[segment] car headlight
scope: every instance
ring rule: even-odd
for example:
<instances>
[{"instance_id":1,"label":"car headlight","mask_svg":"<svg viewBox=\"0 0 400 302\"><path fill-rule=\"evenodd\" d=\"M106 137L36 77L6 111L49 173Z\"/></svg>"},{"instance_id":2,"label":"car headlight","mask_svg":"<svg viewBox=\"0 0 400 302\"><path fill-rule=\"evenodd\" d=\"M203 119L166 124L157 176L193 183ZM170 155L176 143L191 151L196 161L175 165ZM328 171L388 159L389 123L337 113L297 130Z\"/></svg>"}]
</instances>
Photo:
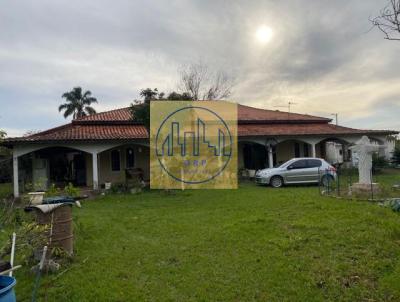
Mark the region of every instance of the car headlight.
<instances>
[{"instance_id":1,"label":"car headlight","mask_svg":"<svg viewBox=\"0 0 400 302\"><path fill-rule=\"evenodd\" d=\"M269 175L271 173L268 171L260 171L258 175L258 176L265 177Z\"/></svg>"}]
</instances>

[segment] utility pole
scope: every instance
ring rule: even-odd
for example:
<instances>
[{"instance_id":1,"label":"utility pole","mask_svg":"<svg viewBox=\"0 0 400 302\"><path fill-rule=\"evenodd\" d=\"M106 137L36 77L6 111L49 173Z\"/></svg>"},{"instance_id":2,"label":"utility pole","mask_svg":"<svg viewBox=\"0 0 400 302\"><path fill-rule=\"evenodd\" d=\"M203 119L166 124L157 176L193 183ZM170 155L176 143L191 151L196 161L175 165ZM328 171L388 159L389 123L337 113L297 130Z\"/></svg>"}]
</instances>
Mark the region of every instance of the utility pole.
<instances>
[{"instance_id":1,"label":"utility pole","mask_svg":"<svg viewBox=\"0 0 400 302\"><path fill-rule=\"evenodd\" d=\"M332 113L331 115L335 117L335 120L337 126L338 124L338 113Z\"/></svg>"}]
</instances>

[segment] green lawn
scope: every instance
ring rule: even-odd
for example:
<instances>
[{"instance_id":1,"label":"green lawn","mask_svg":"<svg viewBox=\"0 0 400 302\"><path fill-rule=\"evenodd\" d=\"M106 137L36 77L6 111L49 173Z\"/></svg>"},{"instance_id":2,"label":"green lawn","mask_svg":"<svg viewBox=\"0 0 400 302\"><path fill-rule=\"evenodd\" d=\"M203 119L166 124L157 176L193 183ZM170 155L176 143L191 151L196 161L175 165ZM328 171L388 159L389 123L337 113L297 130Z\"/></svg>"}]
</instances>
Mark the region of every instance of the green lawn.
<instances>
[{"instance_id":1,"label":"green lawn","mask_svg":"<svg viewBox=\"0 0 400 302\"><path fill-rule=\"evenodd\" d=\"M9 196L13 193L12 188L12 184L10 183L0 183L0 199L5 198Z\"/></svg>"},{"instance_id":2,"label":"green lawn","mask_svg":"<svg viewBox=\"0 0 400 302\"><path fill-rule=\"evenodd\" d=\"M177 192L171 196L159 191L148 192L138 195L117 195L101 197L93 201L84 202L82 209L74 209L74 218L77 223L74 262L66 269L42 279L40 295L43 300L46 290L48 301L386 301L400 301L400 216L390 210L371 203L340 200L319 196L317 187L294 187L274 189L247 184L236 190L204 190ZM29 301L34 277L25 270L18 271L16 291L19 301Z\"/></svg>"}]
</instances>

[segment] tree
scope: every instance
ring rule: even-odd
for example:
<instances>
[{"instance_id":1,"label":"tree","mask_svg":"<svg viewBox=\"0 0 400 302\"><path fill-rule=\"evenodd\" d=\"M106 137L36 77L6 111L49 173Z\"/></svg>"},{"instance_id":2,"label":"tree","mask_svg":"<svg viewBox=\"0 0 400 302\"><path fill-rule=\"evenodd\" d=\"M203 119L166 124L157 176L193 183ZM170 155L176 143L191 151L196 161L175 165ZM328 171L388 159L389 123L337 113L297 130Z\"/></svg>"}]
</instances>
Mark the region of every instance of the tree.
<instances>
[{"instance_id":1,"label":"tree","mask_svg":"<svg viewBox=\"0 0 400 302\"><path fill-rule=\"evenodd\" d=\"M0 129L0 140L4 139L5 137L6 139L7 134L4 130Z\"/></svg>"},{"instance_id":2,"label":"tree","mask_svg":"<svg viewBox=\"0 0 400 302\"><path fill-rule=\"evenodd\" d=\"M190 94L186 92L182 93L178 93L174 91L168 94L167 99L164 92L158 92L158 88L150 89L152 88L148 88L140 90L140 95L144 100L136 100L131 104L130 109L132 116L133 121L144 124L149 131L150 125L150 102L154 100L184 101L189 101L193 100Z\"/></svg>"},{"instance_id":3,"label":"tree","mask_svg":"<svg viewBox=\"0 0 400 302\"><path fill-rule=\"evenodd\" d=\"M157 88L151 89L152 88L147 88L140 91L140 95L144 101L136 100L131 104L130 109L133 121L144 124L144 125L148 131L150 128L150 101L155 100L159 97L163 98L165 93L159 93Z\"/></svg>"},{"instance_id":4,"label":"tree","mask_svg":"<svg viewBox=\"0 0 400 302\"><path fill-rule=\"evenodd\" d=\"M400 0L390 0L386 7L381 10L379 16L376 17L370 20L374 26L384 33L385 36L384 39L391 40L395 40L400 41Z\"/></svg>"},{"instance_id":5,"label":"tree","mask_svg":"<svg viewBox=\"0 0 400 302\"><path fill-rule=\"evenodd\" d=\"M6 156L10 154L9 149L8 149L4 147L0 146L0 157ZM7 136L7 135L6 131L2 130L1 128L0 130L0 142L6 138Z\"/></svg>"},{"instance_id":6,"label":"tree","mask_svg":"<svg viewBox=\"0 0 400 302\"><path fill-rule=\"evenodd\" d=\"M193 99L189 93L187 92L182 93L178 93L174 91L167 96L167 100L174 101L180 100L181 101L189 101L193 100Z\"/></svg>"},{"instance_id":7,"label":"tree","mask_svg":"<svg viewBox=\"0 0 400 302\"><path fill-rule=\"evenodd\" d=\"M224 71L212 71L202 62L190 64L181 68L180 73L180 79L179 90L184 93L188 93L193 100L219 100L228 98L231 94L231 90L233 86L233 81Z\"/></svg>"},{"instance_id":8,"label":"tree","mask_svg":"<svg viewBox=\"0 0 400 302\"><path fill-rule=\"evenodd\" d=\"M145 88L147 89L142 89L140 93L140 96L144 98L144 103L148 103L152 100L157 99L157 96L161 95L163 98L164 94L165 93L159 93L157 88L153 88L155 89L153 90L150 88Z\"/></svg>"},{"instance_id":9,"label":"tree","mask_svg":"<svg viewBox=\"0 0 400 302\"><path fill-rule=\"evenodd\" d=\"M91 96L93 94L89 91L82 92L82 87L75 87L69 92L64 93L61 97L66 99L66 103L59 106L58 110L60 112L64 110L64 117L66 118L71 115L73 116L73 120L79 118L96 113L96 110L90 106L93 103L97 103L97 99Z\"/></svg>"}]
</instances>

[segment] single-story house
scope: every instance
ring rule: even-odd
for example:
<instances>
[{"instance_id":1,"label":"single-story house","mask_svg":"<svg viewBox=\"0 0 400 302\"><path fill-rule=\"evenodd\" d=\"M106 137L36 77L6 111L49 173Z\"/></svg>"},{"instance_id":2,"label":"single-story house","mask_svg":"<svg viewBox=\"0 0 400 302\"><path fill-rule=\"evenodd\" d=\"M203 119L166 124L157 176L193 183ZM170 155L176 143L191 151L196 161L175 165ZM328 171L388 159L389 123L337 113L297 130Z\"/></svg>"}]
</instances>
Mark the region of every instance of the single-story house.
<instances>
[{"instance_id":1,"label":"single-story house","mask_svg":"<svg viewBox=\"0 0 400 302\"><path fill-rule=\"evenodd\" d=\"M25 137L9 138L2 143L13 149L13 171L14 195L19 197L19 192L24 190L29 182L37 187L46 186L52 183L61 184L71 182L76 185L90 187L97 189L107 183L124 183L131 169L140 170L144 179L149 179L149 142L147 130L143 125L132 120L129 108L121 108L76 119L67 124ZM238 104L238 169L255 170L273 166L294 157L318 157L325 158L331 153L328 149L330 145L339 146L341 161L350 163L352 154L347 147L365 135L378 144L388 147L380 154L389 158L394 146L389 137L399 132L388 130L361 130L335 125L331 119L316 116L255 108Z\"/></svg>"}]
</instances>

